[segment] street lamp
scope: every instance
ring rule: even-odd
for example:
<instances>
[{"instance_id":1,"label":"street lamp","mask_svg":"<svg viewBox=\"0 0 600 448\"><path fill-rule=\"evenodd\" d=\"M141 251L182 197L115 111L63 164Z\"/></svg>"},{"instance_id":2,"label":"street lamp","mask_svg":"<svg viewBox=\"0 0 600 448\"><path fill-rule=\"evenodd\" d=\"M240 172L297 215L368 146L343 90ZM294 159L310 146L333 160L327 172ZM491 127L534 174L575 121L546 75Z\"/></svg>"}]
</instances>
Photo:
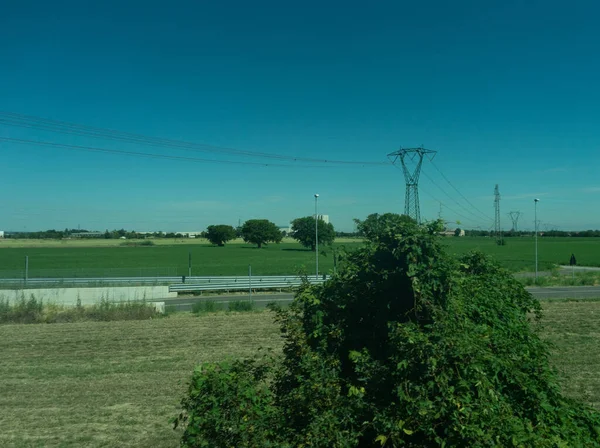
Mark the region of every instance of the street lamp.
<instances>
[{"instance_id":1,"label":"street lamp","mask_svg":"<svg viewBox=\"0 0 600 448\"><path fill-rule=\"evenodd\" d=\"M316 262L316 279L318 279L319 273L319 263L318 254L318 205L317 207L319 194L314 194L315 202L315 240Z\"/></svg>"},{"instance_id":2,"label":"street lamp","mask_svg":"<svg viewBox=\"0 0 600 448\"><path fill-rule=\"evenodd\" d=\"M535 212L534 216L535 236L535 281L537 285L538 273L538 230L537 209L537 204L539 201L539 199L535 197L534 202Z\"/></svg>"}]
</instances>

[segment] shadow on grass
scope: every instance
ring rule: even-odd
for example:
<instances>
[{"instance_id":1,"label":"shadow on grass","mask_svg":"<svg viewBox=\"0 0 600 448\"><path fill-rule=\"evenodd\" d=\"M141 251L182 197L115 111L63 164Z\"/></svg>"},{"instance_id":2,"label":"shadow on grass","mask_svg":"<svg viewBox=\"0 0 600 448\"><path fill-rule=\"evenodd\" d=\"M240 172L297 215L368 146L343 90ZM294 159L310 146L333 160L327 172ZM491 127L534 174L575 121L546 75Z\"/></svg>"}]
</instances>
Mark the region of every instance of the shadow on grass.
<instances>
[{"instance_id":1,"label":"shadow on grass","mask_svg":"<svg viewBox=\"0 0 600 448\"><path fill-rule=\"evenodd\" d=\"M310 249L304 248L285 248L281 250L283 251L287 251L304 252L315 252Z\"/></svg>"}]
</instances>

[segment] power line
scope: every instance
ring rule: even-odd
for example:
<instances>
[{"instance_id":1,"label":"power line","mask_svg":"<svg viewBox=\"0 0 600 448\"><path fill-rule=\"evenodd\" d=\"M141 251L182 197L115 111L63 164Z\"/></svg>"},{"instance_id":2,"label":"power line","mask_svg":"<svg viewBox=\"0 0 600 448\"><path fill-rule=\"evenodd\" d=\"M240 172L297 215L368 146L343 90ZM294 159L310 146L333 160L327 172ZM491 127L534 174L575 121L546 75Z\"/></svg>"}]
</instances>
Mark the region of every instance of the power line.
<instances>
[{"instance_id":1,"label":"power line","mask_svg":"<svg viewBox=\"0 0 600 448\"><path fill-rule=\"evenodd\" d=\"M464 196L449 180L433 161L432 160L432 164L434 167L446 181L466 202L483 216L485 216L488 220L492 218L488 216L480 210L473 204L469 201L469 199Z\"/></svg>"},{"instance_id":2,"label":"power line","mask_svg":"<svg viewBox=\"0 0 600 448\"><path fill-rule=\"evenodd\" d=\"M243 161L220 160L160 154L111 149L88 146L73 145L57 143L52 142L0 137L0 141L10 142L20 144L41 146L45 146L69 150L89 152L96 152L112 154L133 156L147 158L164 159L190 162L217 163L235 165L248 165L268 167L307 168L327 168L327 166L321 165L301 165L274 163L267 163ZM335 167L333 164L331 167Z\"/></svg>"},{"instance_id":3,"label":"power line","mask_svg":"<svg viewBox=\"0 0 600 448\"><path fill-rule=\"evenodd\" d=\"M441 187L434 181L432 177L431 177L423 170L423 174L441 191L451 200L457 205L463 209L466 212L470 214L474 217L479 220L483 218L482 217L477 215L460 203L455 199L451 196L450 196L448 192ZM484 216L485 219L488 220L488 218Z\"/></svg>"},{"instance_id":4,"label":"power line","mask_svg":"<svg viewBox=\"0 0 600 448\"><path fill-rule=\"evenodd\" d=\"M439 200L429 192L420 187L420 190L430 197L435 201L441 204L447 209L453 213L457 216L462 218L469 222L480 222L478 221L474 221L472 217L468 217L457 211L453 209L446 204ZM392 165L397 169L402 170L401 168L396 165ZM480 220L482 218L477 217L477 220Z\"/></svg>"},{"instance_id":5,"label":"power line","mask_svg":"<svg viewBox=\"0 0 600 448\"><path fill-rule=\"evenodd\" d=\"M77 135L108 139L153 146L173 148L197 152L204 152L280 160L285 160L290 162L311 163L317 163L329 165L360 165L387 166L390 162L357 161L310 158L241 150L219 146L182 141L172 139L151 137L133 133L49 119L8 112L0 112L0 124L24 128L35 129L71 135Z\"/></svg>"}]
</instances>

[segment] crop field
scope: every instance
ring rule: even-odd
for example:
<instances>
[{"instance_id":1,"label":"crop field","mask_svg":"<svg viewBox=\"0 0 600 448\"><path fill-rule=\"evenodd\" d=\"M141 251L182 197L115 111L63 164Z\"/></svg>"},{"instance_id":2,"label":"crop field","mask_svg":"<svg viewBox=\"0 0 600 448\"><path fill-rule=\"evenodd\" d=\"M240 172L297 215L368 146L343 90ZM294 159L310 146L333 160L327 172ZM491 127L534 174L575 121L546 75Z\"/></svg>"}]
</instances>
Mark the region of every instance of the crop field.
<instances>
[{"instance_id":1,"label":"crop field","mask_svg":"<svg viewBox=\"0 0 600 448\"><path fill-rule=\"evenodd\" d=\"M526 237L506 238L506 246L498 246L493 238L479 237L464 237L462 238L447 238L447 242L451 253L461 254L475 249L490 255L500 262L503 266L513 271L534 271L535 248L533 237ZM577 264L583 266L600 266L600 238L538 238L538 248L539 270L551 269L553 265L568 265L572 252L576 256Z\"/></svg>"},{"instance_id":2,"label":"crop field","mask_svg":"<svg viewBox=\"0 0 600 448\"><path fill-rule=\"evenodd\" d=\"M41 446L119 446L176 447L180 433L172 430L168 420L179 412L179 404L195 366L201 363L250 356L260 347L279 350L280 338L270 312L256 313L217 313L205 315L175 314L163 319L143 321L16 325L0 325L0 351L3 357L0 368L0 447ZM600 317L600 301L576 302L544 302L545 318L544 337L554 344L553 361L562 376L565 392L600 409L600 334L597 330Z\"/></svg>"},{"instance_id":3,"label":"crop field","mask_svg":"<svg viewBox=\"0 0 600 448\"><path fill-rule=\"evenodd\" d=\"M29 256L29 277L35 277L166 276L187 275L189 253L192 257L192 275L247 275L250 264L254 275L277 275L304 272L313 273L315 260L314 253L303 248L297 243L289 239L280 244L270 244L262 249L237 241L222 247L211 246L204 240L157 240L153 246L121 246L123 240L75 240L53 241L29 240L0 240L0 277L20 277L24 276L25 256ZM532 238L506 238L507 246L498 246L492 238L465 238L445 238L451 253L462 254L475 249L491 255L507 268L513 271L532 271L534 267L534 242ZM539 238L539 269L546 270L557 264L568 264L571 253L575 254L579 265L600 266L600 238ZM325 252L320 255L320 270L325 273L333 269L333 255L331 250L324 248ZM360 239L336 241L336 247L344 246L350 250L361 245ZM137 244L134 240L125 244Z\"/></svg>"}]
</instances>

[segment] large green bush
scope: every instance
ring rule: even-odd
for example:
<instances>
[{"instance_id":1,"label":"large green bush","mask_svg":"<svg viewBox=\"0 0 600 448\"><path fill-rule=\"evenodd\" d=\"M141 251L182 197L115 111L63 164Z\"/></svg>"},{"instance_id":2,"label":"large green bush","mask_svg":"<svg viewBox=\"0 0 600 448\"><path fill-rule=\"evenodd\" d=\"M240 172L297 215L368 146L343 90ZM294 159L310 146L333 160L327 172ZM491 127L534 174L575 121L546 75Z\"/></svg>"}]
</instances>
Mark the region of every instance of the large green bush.
<instances>
[{"instance_id":1,"label":"large green bush","mask_svg":"<svg viewBox=\"0 0 600 448\"><path fill-rule=\"evenodd\" d=\"M239 362L227 367L207 367L195 373L179 422L186 422L183 446L241 447L262 446L360 447L380 446L391 447L600 447L600 416L593 410L562 396L555 372L550 368L548 346L538 337L539 303L509 274L483 255L472 253L457 261L444 253L439 241L439 223L418 226L410 221L373 216L363 223L369 239L362 249L346 255L340 273L321 287L304 286L289 309L276 311L285 342L282 356L265 363L257 376L255 364ZM251 427L253 440L225 436L239 434Z\"/></svg>"}]
</instances>

